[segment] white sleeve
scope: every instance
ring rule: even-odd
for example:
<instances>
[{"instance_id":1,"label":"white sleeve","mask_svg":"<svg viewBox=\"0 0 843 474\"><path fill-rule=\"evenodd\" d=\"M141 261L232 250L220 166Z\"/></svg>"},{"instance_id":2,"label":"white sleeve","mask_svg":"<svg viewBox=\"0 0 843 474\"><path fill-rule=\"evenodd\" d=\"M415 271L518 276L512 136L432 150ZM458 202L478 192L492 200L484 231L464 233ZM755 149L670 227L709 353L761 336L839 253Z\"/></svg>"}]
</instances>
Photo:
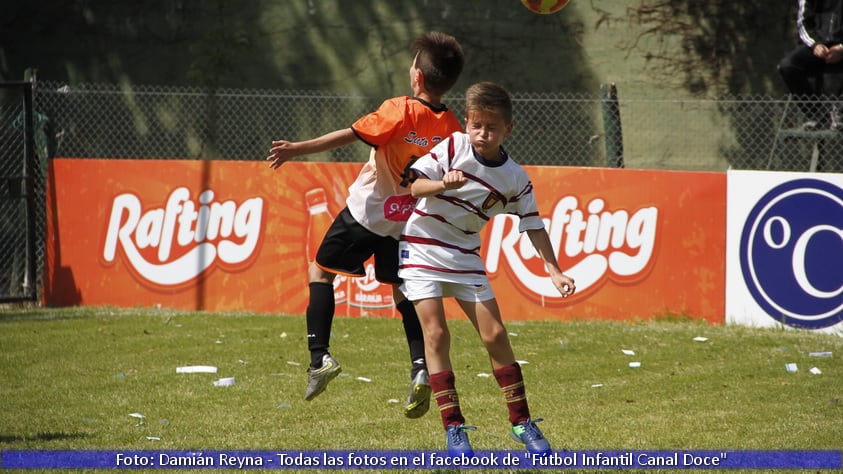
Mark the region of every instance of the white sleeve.
<instances>
[{"instance_id":1,"label":"white sleeve","mask_svg":"<svg viewBox=\"0 0 843 474\"><path fill-rule=\"evenodd\" d=\"M436 145L426 154L414 162L411 166L412 169L432 180L438 180L442 178L447 170L446 165L448 161L449 143L453 138L449 137Z\"/></svg>"},{"instance_id":2,"label":"white sleeve","mask_svg":"<svg viewBox=\"0 0 843 474\"><path fill-rule=\"evenodd\" d=\"M516 208L515 212L519 217L519 232L524 232L528 230L536 230L544 228L544 222L539 214L537 205L533 191L532 183L526 173L521 168L520 179L518 180L521 184L522 193L516 204Z\"/></svg>"}]
</instances>

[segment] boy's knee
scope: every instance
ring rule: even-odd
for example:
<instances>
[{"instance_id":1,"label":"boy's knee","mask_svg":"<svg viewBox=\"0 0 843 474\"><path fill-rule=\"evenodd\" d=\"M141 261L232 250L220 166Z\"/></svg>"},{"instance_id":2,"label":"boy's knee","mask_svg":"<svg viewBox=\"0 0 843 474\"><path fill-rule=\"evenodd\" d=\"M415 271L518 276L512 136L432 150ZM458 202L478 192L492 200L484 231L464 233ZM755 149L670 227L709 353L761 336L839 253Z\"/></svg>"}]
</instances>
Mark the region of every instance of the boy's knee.
<instances>
[{"instance_id":1,"label":"boy's knee","mask_svg":"<svg viewBox=\"0 0 843 474\"><path fill-rule=\"evenodd\" d=\"M487 348L494 347L504 344L508 341L508 337L506 329L502 326L497 326L490 330L485 331L483 335L481 336L484 344Z\"/></svg>"},{"instance_id":2,"label":"boy's knee","mask_svg":"<svg viewBox=\"0 0 843 474\"><path fill-rule=\"evenodd\" d=\"M433 327L427 327L424 332L425 344L433 347L437 347L449 344L449 340L450 336L447 328L438 326Z\"/></svg>"},{"instance_id":3,"label":"boy's knee","mask_svg":"<svg viewBox=\"0 0 843 474\"><path fill-rule=\"evenodd\" d=\"M783 76L789 75L793 73L797 70L789 60L785 58L778 63L776 67L777 71Z\"/></svg>"},{"instance_id":4,"label":"boy's knee","mask_svg":"<svg viewBox=\"0 0 843 474\"><path fill-rule=\"evenodd\" d=\"M319 267L315 262L311 262L308 271L309 283L315 283L315 282L332 284L336 275L332 273L326 271Z\"/></svg>"}]
</instances>

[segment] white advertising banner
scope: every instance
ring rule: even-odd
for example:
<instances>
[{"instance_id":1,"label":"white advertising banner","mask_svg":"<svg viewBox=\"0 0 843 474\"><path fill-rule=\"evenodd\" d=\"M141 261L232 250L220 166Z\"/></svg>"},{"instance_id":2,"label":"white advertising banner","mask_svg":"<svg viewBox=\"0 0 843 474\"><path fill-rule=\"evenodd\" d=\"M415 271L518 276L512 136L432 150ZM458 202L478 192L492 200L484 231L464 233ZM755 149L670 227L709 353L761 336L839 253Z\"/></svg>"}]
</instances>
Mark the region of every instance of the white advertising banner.
<instances>
[{"instance_id":1,"label":"white advertising banner","mask_svg":"<svg viewBox=\"0 0 843 474\"><path fill-rule=\"evenodd\" d=\"M785 327L810 329L843 335L843 221L843 174L751 171L728 171L727 176L726 314L726 324L739 324L759 327Z\"/></svg>"}]
</instances>

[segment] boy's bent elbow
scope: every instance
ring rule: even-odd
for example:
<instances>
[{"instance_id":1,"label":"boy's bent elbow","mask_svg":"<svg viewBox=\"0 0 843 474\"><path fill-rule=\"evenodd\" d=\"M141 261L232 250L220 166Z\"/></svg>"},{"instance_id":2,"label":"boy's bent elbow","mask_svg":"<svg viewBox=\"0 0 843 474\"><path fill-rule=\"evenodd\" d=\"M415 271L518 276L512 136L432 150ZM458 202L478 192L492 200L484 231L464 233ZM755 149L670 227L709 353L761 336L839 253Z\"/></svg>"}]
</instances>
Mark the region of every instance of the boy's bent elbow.
<instances>
[{"instance_id":1,"label":"boy's bent elbow","mask_svg":"<svg viewBox=\"0 0 843 474\"><path fill-rule=\"evenodd\" d=\"M412 197L417 199L421 197L420 194L419 190L417 186L415 186L415 183L411 183L409 188L410 192L410 194Z\"/></svg>"}]
</instances>

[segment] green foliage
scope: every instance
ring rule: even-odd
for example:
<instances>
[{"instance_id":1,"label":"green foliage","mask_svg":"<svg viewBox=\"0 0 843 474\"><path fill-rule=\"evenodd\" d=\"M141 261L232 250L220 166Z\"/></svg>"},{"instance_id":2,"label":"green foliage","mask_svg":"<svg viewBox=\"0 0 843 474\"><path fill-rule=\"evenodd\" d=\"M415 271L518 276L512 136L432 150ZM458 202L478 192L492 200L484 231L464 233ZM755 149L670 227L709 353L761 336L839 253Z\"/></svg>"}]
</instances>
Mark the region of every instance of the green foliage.
<instances>
[{"instance_id":1,"label":"green foliage","mask_svg":"<svg viewBox=\"0 0 843 474\"><path fill-rule=\"evenodd\" d=\"M343 373L313 402L303 402L307 356L304 316L198 313L143 309L72 308L64 309L7 309L0 311L0 370L3 386L3 415L0 419L0 449L265 450L442 450L445 438L435 408L419 420L405 420L401 412L409 381L409 361L400 321L381 318L336 318L331 352L343 365ZM522 361L532 415L546 419L540 426L556 450L630 449L669 450L838 449L842 434L840 396L843 391L842 341L838 336L811 332L710 325L678 318L670 321L636 322L509 322L508 327L517 358ZM452 356L467 423L479 426L471 435L475 450L520 449L507 435L507 418L500 389L489 375L488 358L469 322L452 320ZM177 366L210 365L220 368L217 374L178 374ZM235 386L214 387L214 379L236 377ZM809 352L833 351L833 358L810 357ZM796 362L800 371L789 374L783 366ZM821 376L808 373L813 365L823 370ZM639 368L628 367L633 360L642 363Z\"/></svg>"}]
</instances>

